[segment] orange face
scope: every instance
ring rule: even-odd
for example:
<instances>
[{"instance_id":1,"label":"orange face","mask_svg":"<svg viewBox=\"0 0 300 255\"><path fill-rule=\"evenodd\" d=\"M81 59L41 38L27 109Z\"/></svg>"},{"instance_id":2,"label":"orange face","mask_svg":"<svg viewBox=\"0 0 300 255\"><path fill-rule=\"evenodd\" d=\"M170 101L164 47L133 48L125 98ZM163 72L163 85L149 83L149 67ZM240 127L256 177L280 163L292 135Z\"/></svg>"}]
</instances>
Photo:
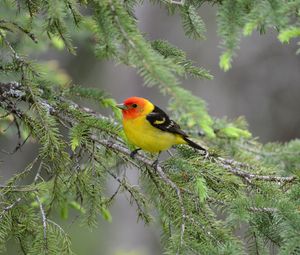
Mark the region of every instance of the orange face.
<instances>
[{"instance_id":1,"label":"orange face","mask_svg":"<svg viewBox=\"0 0 300 255\"><path fill-rule=\"evenodd\" d=\"M138 97L131 97L122 102L124 103L116 106L121 109L122 109L123 118L131 119L144 115L148 114L148 110L152 104L146 99Z\"/></svg>"}]
</instances>

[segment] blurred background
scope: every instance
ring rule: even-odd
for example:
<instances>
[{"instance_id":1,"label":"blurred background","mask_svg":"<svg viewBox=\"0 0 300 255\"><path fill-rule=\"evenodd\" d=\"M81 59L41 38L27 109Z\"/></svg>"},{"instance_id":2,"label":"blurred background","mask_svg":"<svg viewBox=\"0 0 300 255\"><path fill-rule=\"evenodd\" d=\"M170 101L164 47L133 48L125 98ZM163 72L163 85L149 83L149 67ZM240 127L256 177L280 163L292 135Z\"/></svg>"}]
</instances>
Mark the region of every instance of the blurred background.
<instances>
[{"instance_id":1,"label":"blurred background","mask_svg":"<svg viewBox=\"0 0 300 255\"><path fill-rule=\"evenodd\" d=\"M168 16L166 10L145 2L143 6L136 8L136 15L140 28L146 35L147 39L165 39L187 52L187 56L193 60L198 65L210 70L214 77L212 81L190 78L182 80L183 86L207 102L210 114L215 117L222 117L227 116L230 120L242 115L246 117L253 136L258 137L261 142L285 142L300 136L300 58L295 53L297 49L296 41L292 41L289 45L283 45L277 40L275 32L269 32L265 35L254 34L242 40L231 70L225 73L221 71L218 65L220 53L220 39L217 35L216 16L216 9L208 4L202 7L200 13L207 27L206 40L202 41L196 41L186 38L178 15ZM100 219L101 223L98 228L92 231L81 227L80 221L71 219L67 222L60 222L70 234L76 252L81 255L158 255L162 254L160 243L161 232L156 222L149 227L138 221L134 207L128 206L128 195L120 195L111 209L112 223L106 222ZM143 81L133 69L108 61L101 61L95 58L85 42L77 42L78 52L77 57L64 52L51 51L36 57L45 60L54 60L70 77L73 83L105 90L120 102L132 95L146 97L165 110L168 99L159 94L157 88L147 88L142 86ZM6 180L32 160L37 150L37 146L33 144L28 144L19 152L12 156L1 154L0 159L4 161L0 168L2 178L1 183ZM0 149L11 151L16 146L16 141L0 136ZM138 175L136 171L127 170L127 174L133 183L137 183ZM19 249L12 242L6 254L16 254ZM116 186L112 181L107 188L109 194L114 192Z\"/></svg>"}]
</instances>

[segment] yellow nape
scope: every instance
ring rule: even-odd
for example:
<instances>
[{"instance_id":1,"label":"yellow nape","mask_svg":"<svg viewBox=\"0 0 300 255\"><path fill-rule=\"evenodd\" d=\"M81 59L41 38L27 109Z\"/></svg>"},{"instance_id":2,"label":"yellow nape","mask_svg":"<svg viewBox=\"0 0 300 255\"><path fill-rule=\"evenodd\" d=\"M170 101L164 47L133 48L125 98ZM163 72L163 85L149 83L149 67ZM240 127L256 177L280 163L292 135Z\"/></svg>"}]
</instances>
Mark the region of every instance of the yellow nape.
<instances>
[{"instance_id":1,"label":"yellow nape","mask_svg":"<svg viewBox=\"0 0 300 255\"><path fill-rule=\"evenodd\" d=\"M145 115L132 119L123 119L123 123L124 131L129 141L137 147L149 152L156 153L169 149L172 145L181 144L186 144L186 142L181 135L162 131L159 129L154 127L146 120L146 116Z\"/></svg>"}]
</instances>

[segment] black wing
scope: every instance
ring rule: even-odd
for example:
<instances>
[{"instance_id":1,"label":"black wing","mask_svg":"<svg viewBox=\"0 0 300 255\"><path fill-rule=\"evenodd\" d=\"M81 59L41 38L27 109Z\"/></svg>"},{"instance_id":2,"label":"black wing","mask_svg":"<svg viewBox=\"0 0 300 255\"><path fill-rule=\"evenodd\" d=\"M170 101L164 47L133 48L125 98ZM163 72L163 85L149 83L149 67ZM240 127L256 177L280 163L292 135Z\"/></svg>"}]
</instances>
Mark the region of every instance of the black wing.
<instances>
[{"instance_id":1,"label":"black wing","mask_svg":"<svg viewBox=\"0 0 300 255\"><path fill-rule=\"evenodd\" d=\"M169 118L167 114L162 110L159 107L155 106L154 110L149 114L148 114L146 118L151 124L153 126L163 131L170 132L175 134L179 134L183 136L183 137L187 137L187 134L183 131L181 130L179 125Z\"/></svg>"}]
</instances>

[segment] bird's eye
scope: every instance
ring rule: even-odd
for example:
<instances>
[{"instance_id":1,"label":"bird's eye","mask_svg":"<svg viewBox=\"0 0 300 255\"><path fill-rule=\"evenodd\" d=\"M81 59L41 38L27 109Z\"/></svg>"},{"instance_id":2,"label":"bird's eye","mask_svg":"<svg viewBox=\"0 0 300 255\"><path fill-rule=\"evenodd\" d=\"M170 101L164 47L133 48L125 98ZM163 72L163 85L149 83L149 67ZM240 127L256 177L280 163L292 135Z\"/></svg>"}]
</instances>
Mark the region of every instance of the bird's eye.
<instances>
[{"instance_id":1,"label":"bird's eye","mask_svg":"<svg viewBox=\"0 0 300 255\"><path fill-rule=\"evenodd\" d=\"M132 104L132 107L135 108L137 107L137 104Z\"/></svg>"}]
</instances>

